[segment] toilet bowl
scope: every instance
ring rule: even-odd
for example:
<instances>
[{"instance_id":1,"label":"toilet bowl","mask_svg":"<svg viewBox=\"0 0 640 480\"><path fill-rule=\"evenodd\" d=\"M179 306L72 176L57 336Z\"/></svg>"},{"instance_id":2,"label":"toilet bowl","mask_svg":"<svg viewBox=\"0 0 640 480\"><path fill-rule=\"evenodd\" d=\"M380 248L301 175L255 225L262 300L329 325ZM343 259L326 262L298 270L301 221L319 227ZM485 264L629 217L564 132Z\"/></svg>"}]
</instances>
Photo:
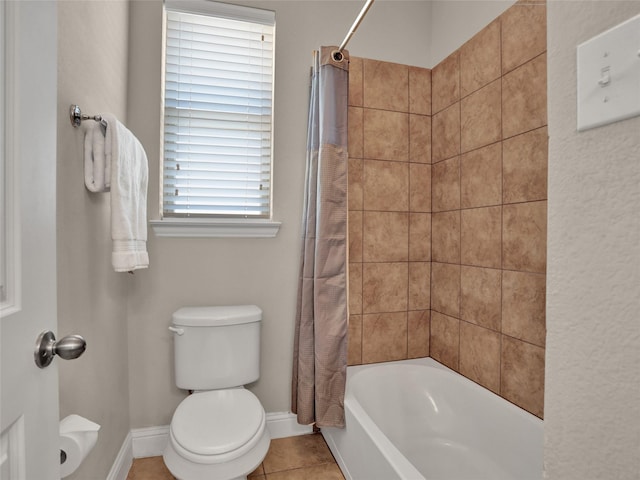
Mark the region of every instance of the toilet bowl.
<instances>
[{"instance_id":1,"label":"toilet bowl","mask_svg":"<svg viewBox=\"0 0 640 480\"><path fill-rule=\"evenodd\" d=\"M171 472L181 480L244 479L263 461L269 447L270 438L266 425L266 415L258 399L250 391L243 389L224 390L194 393L185 399L176 409L170 426L169 441L164 456L165 463Z\"/></svg>"},{"instance_id":2,"label":"toilet bowl","mask_svg":"<svg viewBox=\"0 0 640 480\"><path fill-rule=\"evenodd\" d=\"M171 330L175 334L176 358L176 378L178 387L196 390L180 403L174 412L169 431L169 440L163 455L167 468L179 480L243 480L261 464L269 448L270 437L266 424L266 414L258 398L242 385L257 379L257 357L255 353L259 346L259 319L254 306L237 307L203 307L182 309L174 314Z\"/></svg>"}]
</instances>

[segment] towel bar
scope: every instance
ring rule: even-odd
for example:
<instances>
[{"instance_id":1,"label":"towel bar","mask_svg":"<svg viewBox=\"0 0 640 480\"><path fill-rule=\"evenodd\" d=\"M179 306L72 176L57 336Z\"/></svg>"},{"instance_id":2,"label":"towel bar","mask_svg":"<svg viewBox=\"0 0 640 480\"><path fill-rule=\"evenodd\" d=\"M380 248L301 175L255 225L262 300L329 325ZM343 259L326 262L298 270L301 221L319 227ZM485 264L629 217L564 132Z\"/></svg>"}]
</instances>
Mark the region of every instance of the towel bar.
<instances>
[{"instance_id":1,"label":"towel bar","mask_svg":"<svg viewBox=\"0 0 640 480\"><path fill-rule=\"evenodd\" d=\"M95 121L101 121L102 117L99 115L92 116L84 114L82 114L81 109L78 105L72 104L70 107L70 120L73 127L80 127L82 120L92 119Z\"/></svg>"}]
</instances>

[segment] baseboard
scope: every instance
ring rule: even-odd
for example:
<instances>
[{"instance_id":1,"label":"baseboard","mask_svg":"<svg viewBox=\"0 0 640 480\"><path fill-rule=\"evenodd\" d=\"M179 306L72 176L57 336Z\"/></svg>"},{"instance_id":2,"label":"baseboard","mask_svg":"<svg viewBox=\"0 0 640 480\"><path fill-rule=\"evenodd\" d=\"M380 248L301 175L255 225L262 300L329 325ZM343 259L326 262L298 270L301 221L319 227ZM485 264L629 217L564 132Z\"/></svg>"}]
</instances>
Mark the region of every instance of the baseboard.
<instances>
[{"instance_id":1,"label":"baseboard","mask_svg":"<svg viewBox=\"0 0 640 480\"><path fill-rule=\"evenodd\" d=\"M169 430L169 426L161 426L157 427L154 427L131 429L133 458L143 458L162 455L168 440Z\"/></svg>"},{"instance_id":2,"label":"baseboard","mask_svg":"<svg viewBox=\"0 0 640 480\"><path fill-rule=\"evenodd\" d=\"M126 480L133 461L132 435L129 431L118 453L106 480Z\"/></svg>"},{"instance_id":3,"label":"baseboard","mask_svg":"<svg viewBox=\"0 0 640 480\"><path fill-rule=\"evenodd\" d=\"M313 432L313 427L310 425L301 425L297 423L297 418L295 414L288 412L273 412L266 414L267 427L272 439L288 437L309 434Z\"/></svg>"},{"instance_id":4,"label":"baseboard","mask_svg":"<svg viewBox=\"0 0 640 480\"><path fill-rule=\"evenodd\" d=\"M106 480L125 480L134 458L142 458L162 455L168 439L169 430L168 426L151 427L132 429L125 440ZM299 425L294 414L287 412L273 412L266 414L267 426L272 439L309 434L313 432L312 426Z\"/></svg>"}]
</instances>

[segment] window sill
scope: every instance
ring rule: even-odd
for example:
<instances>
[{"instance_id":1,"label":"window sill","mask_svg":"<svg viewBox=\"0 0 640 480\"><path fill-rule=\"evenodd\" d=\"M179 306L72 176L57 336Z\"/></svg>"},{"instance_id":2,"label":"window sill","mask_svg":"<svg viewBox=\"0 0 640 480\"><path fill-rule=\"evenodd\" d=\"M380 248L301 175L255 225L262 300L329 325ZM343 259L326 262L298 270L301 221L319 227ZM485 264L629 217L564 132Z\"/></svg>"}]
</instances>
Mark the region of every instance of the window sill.
<instances>
[{"instance_id":1,"label":"window sill","mask_svg":"<svg viewBox=\"0 0 640 480\"><path fill-rule=\"evenodd\" d=\"M234 238L272 238L276 236L282 223L270 220L252 219L210 219L174 218L168 219L166 218L161 220L152 220L149 222L153 229L156 236L161 237L211 237Z\"/></svg>"}]
</instances>

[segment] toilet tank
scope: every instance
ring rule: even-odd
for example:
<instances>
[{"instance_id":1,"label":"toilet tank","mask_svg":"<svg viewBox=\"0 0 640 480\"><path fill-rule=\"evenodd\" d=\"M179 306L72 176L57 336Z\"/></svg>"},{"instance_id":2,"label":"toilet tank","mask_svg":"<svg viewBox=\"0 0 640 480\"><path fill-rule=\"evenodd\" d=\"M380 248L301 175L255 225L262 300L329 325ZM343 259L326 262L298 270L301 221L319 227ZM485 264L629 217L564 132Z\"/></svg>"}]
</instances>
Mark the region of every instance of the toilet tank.
<instances>
[{"instance_id":1,"label":"toilet tank","mask_svg":"<svg viewBox=\"0 0 640 480\"><path fill-rule=\"evenodd\" d=\"M261 309L254 305L238 306L190 307L182 308L173 313L171 329L174 339L174 361L176 384L179 388L193 390L213 390L241 386L257 380L259 375Z\"/></svg>"}]
</instances>

